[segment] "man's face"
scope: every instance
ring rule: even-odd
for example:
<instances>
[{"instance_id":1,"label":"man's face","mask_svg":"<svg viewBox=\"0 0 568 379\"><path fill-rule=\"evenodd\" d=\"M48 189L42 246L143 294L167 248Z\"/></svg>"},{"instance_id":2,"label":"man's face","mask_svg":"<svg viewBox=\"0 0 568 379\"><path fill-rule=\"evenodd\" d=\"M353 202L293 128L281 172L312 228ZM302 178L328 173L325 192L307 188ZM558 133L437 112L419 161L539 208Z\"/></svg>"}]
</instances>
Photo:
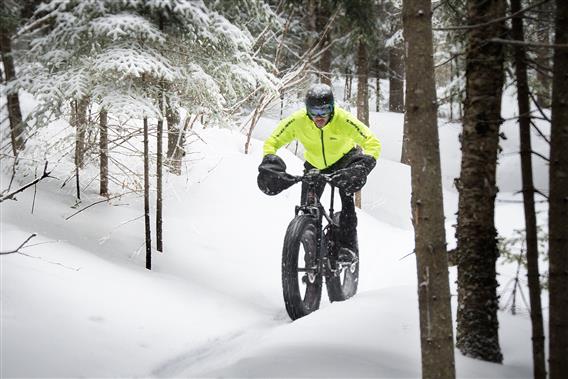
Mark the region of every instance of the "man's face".
<instances>
[{"instance_id":1,"label":"man's face","mask_svg":"<svg viewBox=\"0 0 568 379\"><path fill-rule=\"evenodd\" d=\"M322 128L329 122L333 108L334 107L331 104L319 106L307 108L307 112L309 116L318 128Z\"/></svg>"},{"instance_id":2,"label":"man's face","mask_svg":"<svg viewBox=\"0 0 568 379\"><path fill-rule=\"evenodd\" d=\"M330 118L330 114L323 116L317 116L312 118L315 124L318 128L322 128L326 125Z\"/></svg>"}]
</instances>

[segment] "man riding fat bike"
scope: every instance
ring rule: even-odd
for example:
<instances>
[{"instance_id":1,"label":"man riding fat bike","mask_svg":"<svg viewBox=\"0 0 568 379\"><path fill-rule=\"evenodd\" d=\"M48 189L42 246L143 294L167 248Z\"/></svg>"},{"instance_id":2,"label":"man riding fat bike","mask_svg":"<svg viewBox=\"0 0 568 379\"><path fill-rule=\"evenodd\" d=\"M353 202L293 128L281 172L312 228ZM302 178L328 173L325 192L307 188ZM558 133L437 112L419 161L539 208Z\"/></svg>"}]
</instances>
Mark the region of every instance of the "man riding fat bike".
<instances>
[{"instance_id":1,"label":"man riding fat bike","mask_svg":"<svg viewBox=\"0 0 568 379\"><path fill-rule=\"evenodd\" d=\"M259 167L258 186L265 194L275 195L297 182L296 177L286 173L286 166L283 160L275 154L278 149L297 139L305 148L305 173L317 168L321 173L329 175L331 184L338 188L342 205L339 222L340 230L339 241L341 246L340 259L348 260L355 256L358 249L356 229L357 223L353 194L359 191L365 184L368 175L375 166L381 150L381 144L367 126L350 113L334 104L334 98L331 88L324 84L315 84L308 89L305 99L305 109L301 109L280 121L277 127L264 143L264 157ZM317 188L318 198L322 195L326 182L322 182ZM307 193L307 185L302 182L302 205Z\"/></svg>"}]
</instances>

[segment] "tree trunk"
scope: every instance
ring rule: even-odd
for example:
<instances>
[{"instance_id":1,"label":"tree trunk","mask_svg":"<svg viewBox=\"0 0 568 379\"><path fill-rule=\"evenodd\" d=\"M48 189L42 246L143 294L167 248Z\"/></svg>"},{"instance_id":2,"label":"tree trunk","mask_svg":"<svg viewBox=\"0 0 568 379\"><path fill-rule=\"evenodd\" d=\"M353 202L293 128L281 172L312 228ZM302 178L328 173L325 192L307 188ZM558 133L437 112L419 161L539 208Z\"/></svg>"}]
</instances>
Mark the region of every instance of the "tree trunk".
<instances>
[{"instance_id":1,"label":"tree trunk","mask_svg":"<svg viewBox=\"0 0 568 379\"><path fill-rule=\"evenodd\" d=\"M552 114L550 164L549 224L549 297L550 301L549 316L549 344L550 358L549 363L550 379L559 379L568 377L568 300L568 292L565 287L568 282L568 154L567 148L568 144L568 47L556 47L554 54L554 64L552 98ZM555 45L568 45L568 1L557 1Z\"/></svg>"},{"instance_id":2,"label":"tree trunk","mask_svg":"<svg viewBox=\"0 0 568 379\"><path fill-rule=\"evenodd\" d=\"M361 35L358 42L357 59L357 118L366 125L369 125L368 89L368 55L366 43L363 37ZM355 194L355 205L359 208L361 208L361 195L360 191Z\"/></svg>"},{"instance_id":3,"label":"tree trunk","mask_svg":"<svg viewBox=\"0 0 568 379\"><path fill-rule=\"evenodd\" d=\"M343 101L348 102L350 101L351 97L351 96L352 74L350 69L348 66L345 71L345 84Z\"/></svg>"},{"instance_id":4,"label":"tree trunk","mask_svg":"<svg viewBox=\"0 0 568 379\"><path fill-rule=\"evenodd\" d=\"M307 0L305 16L305 24L307 30L314 33L308 35L304 42L305 42L304 48L302 54L312 47L316 42L317 37L314 37L314 35L317 31L316 23L317 11L318 6L317 5L318 0ZM314 63L313 62L313 58L314 57L310 56L310 64Z\"/></svg>"},{"instance_id":5,"label":"tree trunk","mask_svg":"<svg viewBox=\"0 0 568 379\"><path fill-rule=\"evenodd\" d=\"M322 47L327 49L322 55L319 61L318 69L321 83L323 83L331 86L332 84L331 61L332 63L332 51L329 47L331 38L329 33L327 33L324 38L324 42Z\"/></svg>"},{"instance_id":6,"label":"tree trunk","mask_svg":"<svg viewBox=\"0 0 568 379\"><path fill-rule=\"evenodd\" d=\"M495 198L498 191L496 184L496 168L499 143L499 130L502 119L500 114L502 90L504 79L504 53L502 44L487 42L492 38L503 38L506 31L504 21L494 21L505 16L506 0L467 0L468 25L489 23L485 27L468 30L466 57L466 97L463 122L461 176L457 184L459 194L457 227L456 231L458 258L458 301L457 324L457 346L464 355L488 361L501 363L503 358L499 344L497 311L498 305L496 271L496 261L498 256L497 235L494 223Z\"/></svg>"},{"instance_id":7,"label":"tree trunk","mask_svg":"<svg viewBox=\"0 0 568 379\"><path fill-rule=\"evenodd\" d=\"M151 271L151 237L150 214L150 206L149 163L149 140L148 121L145 116L143 120L144 152L144 209L145 231L145 240L146 262L146 268Z\"/></svg>"},{"instance_id":8,"label":"tree trunk","mask_svg":"<svg viewBox=\"0 0 568 379\"><path fill-rule=\"evenodd\" d=\"M170 168L171 172L177 175L181 175L181 169L182 159L185 154L184 146L185 144L185 138L183 129L180 123L180 119L177 110L172 107L167 102L166 113L168 140L167 155L167 163Z\"/></svg>"},{"instance_id":9,"label":"tree trunk","mask_svg":"<svg viewBox=\"0 0 568 379\"><path fill-rule=\"evenodd\" d=\"M157 180L156 187L157 185L156 214L156 250L162 252L163 252L162 235L162 210L163 206L162 195L162 156L163 134L163 120L159 119L157 126L157 155L156 172Z\"/></svg>"},{"instance_id":10,"label":"tree trunk","mask_svg":"<svg viewBox=\"0 0 568 379\"><path fill-rule=\"evenodd\" d=\"M401 154L400 163L408 165L410 165L410 162L408 144L409 139L408 134L408 127L407 123L404 123L403 130L403 137L401 149Z\"/></svg>"},{"instance_id":11,"label":"tree trunk","mask_svg":"<svg viewBox=\"0 0 568 379\"><path fill-rule=\"evenodd\" d=\"M85 142L85 138L87 126L87 109L89 102L88 98L83 98L78 101L73 101L72 104L72 116L71 114L72 125L76 130L75 162L75 163L78 168L84 168Z\"/></svg>"},{"instance_id":12,"label":"tree trunk","mask_svg":"<svg viewBox=\"0 0 568 379\"><path fill-rule=\"evenodd\" d=\"M84 168L85 148L85 140L87 121L87 117L86 113L88 104L88 98L83 98L78 101L74 100L71 104L71 125L76 129L75 142L75 149L74 160L75 168L76 190L76 195L78 202L81 198L80 181L80 169Z\"/></svg>"},{"instance_id":13,"label":"tree trunk","mask_svg":"<svg viewBox=\"0 0 568 379\"><path fill-rule=\"evenodd\" d=\"M404 52L402 46L396 46L389 49L389 112L398 112L400 113L404 111L404 55L403 57Z\"/></svg>"},{"instance_id":14,"label":"tree trunk","mask_svg":"<svg viewBox=\"0 0 568 379\"><path fill-rule=\"evenodd\" d=\"M461 121L463 117L463 108L462 110L463 101L461 89L458 83L460 75L460 57L456 56L450 63L450 70L451 74L452 82L457 83L452 86L451 92L450 109L450 121ZM455 112L454 107L455 103L457 107L457 112Z\"/></svg>"},{"instance_id":15,"label":"tree trunk","mask_svg":"<svg viewBox=\"0 0 568 379\"><path fill-rule=\"evenodd\" d=\"M19 151L23 150L25 146L24 134L25 130L23 121L21 111L18 93L7 93L6 98L11 137L12 148L14 156L17 156ZM11 38L10 34L2 28L0 35L0 49L5 76L5 84L16 79L15 67L11 49Z\"/></svg>"},{"instance_id":16,"label":"tree trunk","mask_svg":"<svg viewBox=\"0 0 568 379\"><path fill-rule=\"evenodd\" d=\"M393 83L395 86L394 94L393 92L390 93L390 97L394 96L395 97L392 103L393 107L391 110L391 103L389 99L389 111L394 112L400 112L404 111L404 96L398 94L403 92L403 81L401 80L397 81L395 78L395 81L390 80L391 92ZM401 155L400 162L407 165L410 165L410 160L408 148L408 124L404 122L403 130L403 134L401 150ZM404 62L403 57L398 58L394 58L399 60L400 62ZM389 54L392 54L392 48ZM392 73L391 69L388 70ZM393 59L392 57L389 59Z\"/></svg>"},{"instance_id":17,"label":"tree trunk","mask_svg":"<svg viewBox=\"0 0 568 379\"><path fill-rule=\"evenodd\" d=\"M100 168L100 190L99 192L101 196L107 196L107 198L109 194L108 189L108 153L109 155L108 146L108 124L107 111L102 108L99 114L100 131L99 140Z\"/></svg>"},{"instance_id":18,"label":"tree trunk","mask_svg":"<svg viewBox=\"0 0 568 379\"><path fill-rule=\"evenodd\" d=\"M551 49L547 47L536 47L534 50L536 55L537 71L537 75L536 98L539 105L543 108L549 108L551 104L551 81L550 77L552 72L551 65ZM540 16L537 20L537 43L544 45L548 45L551 43L550 38L550 21L548 17ZM539 7L539 10L544 14L553 14L552 6L552 2L548 2Z\"/></svg>"},{"instance_id":19,"label":"tree trunk","mask_svg":"<svg viewBox=\"0 0 568 379\"><path fill-rule=\"evenodd\" d=\"M411 164L412 196L411 202L415 235L415 249L417 265L421 345L422 367L422 378L437 378L446 379L455 378L453 335L444 219L438 132L431 21L431 0L404 0L403 5L403 16L404 34L407 47L407 78L405 123L408 127L408 147Z\"/></svg>"},{"instance_id":20,"label":"tree trunk","mask_svg":"<svg viewBox=\"0 0 568 379\"><path fill-rule=\"evenodd\" d=\"M331 34L329 31L324 37L321 46L322 49L326 49L319 59L317 67L318 67L318 73L321 83L323 83L331 86L332 84L331 66L332 60L332 52L329 46L331 42ZM321 34L324 30L331 17L331 12L328 6L323 2L319 1L316 8L315 26L317 33Z\"/></svg>"},{"instance_id":21,"label":"tree trunk","mask_svg":"<svg viewBox=\"0 0 568 379\"><path fill-rule=\"evenodd\" d=\"M375 99L375 110L376 112L380 112L381 91L380 84L380 77L379 72L380 64L378 60L377 59L376 68L377 72L376 73L376 78Z\"/></svg>"},{"instance_id":22,"label":"tree trunk","mask_svg":"<svg viewBox=\"0 0 568 379\"><path fill-rule=\"evenodd\" d=\"M534 197L535 191L533 181L531 135L531 124L526 55L525 47L521 45L514 45L514 58L515 62L519 113L521 153L521 165L526 233L529 292L532 324L533 370L535 379L545 379L546 377L543 322L541 301L540 278L538 262L539 255L538 248L537 228ZM512 39L519 41L524 40L524 31L522 15L518 15L512 19ZM511 13L514 14L521 9L521 0L511 0Z\"/></svg>"},{"instance_id":23,"label":"tree trunk","mask_svg":"<svg viewBox=\"0 0 568 379\"><path fill-rule=\"evenodd\" d=\"M366 43L361 37L359 40L357 54L357 76L358 80L357 85L357 118L366 125L369 125L368 89L368 56Z\"/></svg>"}]
</instances>

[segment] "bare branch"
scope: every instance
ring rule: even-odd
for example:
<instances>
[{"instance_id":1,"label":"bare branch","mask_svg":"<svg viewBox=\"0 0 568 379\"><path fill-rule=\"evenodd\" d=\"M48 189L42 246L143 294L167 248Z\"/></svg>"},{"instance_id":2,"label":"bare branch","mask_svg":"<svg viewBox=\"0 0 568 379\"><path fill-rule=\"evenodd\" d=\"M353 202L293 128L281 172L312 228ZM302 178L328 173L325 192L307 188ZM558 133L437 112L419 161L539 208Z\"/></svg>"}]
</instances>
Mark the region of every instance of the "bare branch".
<instances>
[{"instance_id":1,"label":"bare branch","mask_svg":"<svg viewBox=\"0 0 568 379\"><path fill-rule=\"evenodd\" d=\"M65 220L67 220L81 212L95 205L103 202L107 202L113 199L118 198L131 193L136 192L134 191L128 191L130 192L123 193L113 197L107 198L104 199L93 203L83 208L76 212L65 218Z\"/></svg>"},{"instance_id":2,"label":"bare branch","mask_svg":"<svg viewBox=\"0 0 568 379\"><path fill-rule=\"evenodd\" d=\"M537 193L545 198L547 202L549 200L549 196L545 194L539 190L536 190L535 188L535 193Z\"/></svg>"},{"instance_id":3,"label":"bare branch","mask_svg":"<svg viewBox=\"0 0 568 379\"><path fill-rule=\"evenodd\" d=\"M531 153L541 158L547 162L551 162L550 161L549 157L544 156L544 155L539 153L535 151L531 151Z\"/></svg>"},{"instance_id":4,"label":"bare branch","mask_svg":"<svg viewBox=\"0 0 568 379\"><path fill-rule=\"evenodd\" d=\"M537 132L540 136L540 137L544 139L547 144L550 145L550 139L545 135L544 134L536 124L532 121L531 120L531 124L533 127Z\"/></svg>"},{"instance_id":5,"label":"bare branch","mask_svg":"<svg viewBox=\"0 0 568 379\"><path fill-rule=\"evenodd\" d=\"M7 195L0 197L0 203L4 201L4 200L13 199L14 196L19 193L36 184L40 181L46 178L51 177L49 178L55 178L49 175L52 173L47 171L48 162L46 160L44 170L42 176L34 180L26 185L15 191Z\"/></svg>"},{"instance_id":6,"label":"bare branch","mask_svg":"<svg viewBox=\"0 0 568 379\"><path fill-rule=\"evenodd\" d=\"M10 254L19 253L19 250L29 241L37 235L36 233L32 233L23 243L21 243L19 247L14 250L5 252L0 252L0 255L6 255Z\"/></svg>"},{"instance_id":7,"label":"bare branch","mask_svg":"<svg viewBox=\"0 0 568 379\"><path fill-rule=\"evenodd\" d=\"M489 42L515 45L535 47L556 48L568 48L568 44L549 44L529 42L517 40L505 39L497 38L493 38L489 40Z\"/></svg>"},{"instance_id":8,"label":"bare branch","mask_svg":"<svg viewBox=\"0 0 568 379\"><path fill-rule=\"evenodd\" d=\"M449 58L441 63L435 65L434 68L437 68L443 66L448 63L452 61L460 56L466 54L464 53L456 53L458 54L454 54Z\"/></svg>"},{"instance_id":9,"label":"bare branch","mask_svg":"<svg viewBox=\"0 0 568 379\"><path fill-rule=\"evenodd\" d=\"M542 116L547 122L551 123L551 119L545 114L542 108L536 99L531 91L529 91L529 96L530 96L532 101L536 106Z\"/></svg>"}]
</instances>

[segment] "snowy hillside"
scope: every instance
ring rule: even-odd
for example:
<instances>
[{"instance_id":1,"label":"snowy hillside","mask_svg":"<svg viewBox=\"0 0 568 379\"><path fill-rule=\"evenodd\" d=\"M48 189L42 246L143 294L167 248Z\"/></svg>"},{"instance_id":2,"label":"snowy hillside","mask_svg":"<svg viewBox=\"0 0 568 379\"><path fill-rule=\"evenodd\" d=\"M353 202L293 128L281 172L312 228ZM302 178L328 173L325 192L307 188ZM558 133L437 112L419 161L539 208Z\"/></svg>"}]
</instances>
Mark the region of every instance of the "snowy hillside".
<instances>
[{"instance_id":1,"label":"snowy hillside","mask_svg":"<svg viewBox=\"0 0 568 379\"><path fill-rule=\"evenodd\" d=\"M193 155L188 177L168 176L165 183L164 254L154 253L154 271L144 270L142 198L130 194L92 207L66 220L75 211L73 191L52 178L39 183L32 216L33 189L1 205L1 252L14 249L33 232L39 233L20 254L1 255L1 377L351 377L412 378L420 376L420 349L414 256L403 258L413 250L413 233L409 217L410 169L399 162L403 116L386 113L371 114L371 126L383 143L383 155L363 192L363 210L358 213L361 260L359 295L345 303L323 303L320 310L293 323L288 319L282 299L280 277L280 258L283 236L299 197L298 185L273 198L263 195L256 187L257 166L261 159L262 141L254 140L251 155L243 154L244 137L236 132L218 129L198 130L202 140L191 145ZM514 316L500 312L503 366L465 358L455 351L458 378L531 378L530 321L526 315ZM448 239L452 246L457 195L450 185L459 170L458 124L440 125ZM511 135L499 173L503 191L515 192L519 168L512 155L516 139ZM522 204L498 202L497 222L502 235L522 226ZM285 149L280 152L291 173L300 174L303 162ZM274 126L275 120L263 119L256 132L259 137ZM93 191L84 195L83 206L101 199ZM514 267L500 266L503 287ZM2 188L7 187L7 177L2 175Z\"/></svg>"}]
</instances>

